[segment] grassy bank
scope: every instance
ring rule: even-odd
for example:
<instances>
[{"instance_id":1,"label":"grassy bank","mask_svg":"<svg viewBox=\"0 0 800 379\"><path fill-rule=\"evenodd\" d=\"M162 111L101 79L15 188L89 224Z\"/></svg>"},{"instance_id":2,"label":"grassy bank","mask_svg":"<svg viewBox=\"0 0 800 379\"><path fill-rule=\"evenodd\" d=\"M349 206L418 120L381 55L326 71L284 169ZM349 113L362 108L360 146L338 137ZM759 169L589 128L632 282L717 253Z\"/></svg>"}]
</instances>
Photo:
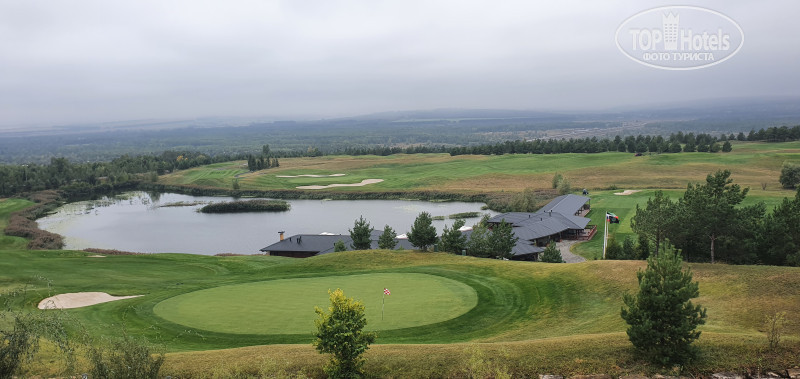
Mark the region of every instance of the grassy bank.
<instances>
[{"instance_id":1,"label":"grassy bank","mask_svg":"<svg viewBox=\"0 0 800 379\"><path fill-rule=\"evenodd\" d=\"M267 285L280 279L323 279L315 290L323 296L332 282L323 278L378 274L385 275L428 275L455 281L476 291L477 305L459 316L431 324L379 331L378 345L370 353L369 370L380 376L429 372L436 376L463 375L475 343L486 359L519 373L618 373L659 370L636 360L624 335L625 326L619 316L622 293L636 289L635 271L643 267L643 262L623 261L595 261L582 264L549 264L487 260L436 253L393 252L384 251L339 253L304 260L270 257L213 257L169 254L149 256L113 256L92 259L87 253L64 251L43 252L3 250L0 279L5 286L31 285L25 307L32 308L43 297L59 292L102 291L116 295L145 295L141 297L66 311L92 336L113 336L124 331L167 346L168 351L184 353L170 355L165 373L198 376L221 370L305 372L316 376L323 359L312 350L310 333L284 334L263 330L255 334L258 323L273 324L270 313L249 305L246 291L235 294L242 299L215 317L216 328L242 327L242 312L252 319L253 329L228 333L174 323L162 317L153 308L170 306L171 299L224 287ZM791 315L785 330L787 348L772 356L765 351L766 339L761 331L764 315L780 310L796 316L800 311L800 272L798 268L691 264L702 295L696 302L708 308L709 317L700 340L705 356L689 369L704 372L717 368L738 369L759 364L775 368L796 358L800 348L800 323ZM293 311L300 318L314 318L307 304ZM378 325L376 309L368 309L373 325ZM47 275L51 286L36 280L36 275ZM217 350L263 344L273 345Z\"/></svg>"},{"instance_id":2,"label":"grassy bank","mask_svg":"<svg viewBox=\"0 0 800 379\"><path fill-rule=\"evenodd\" d=\"M374 292L380 293L385 283L399 277L392 296L419 296L425 288L404 287L402 278L417 275L471 290L478 302L452 315L420 320L413 325L381 326L374 301L367 299L370 324L380 329L378 343L369 353L368 371L377 376L464 376L490 366L515 374L556 373L570 374L600 372L615 374L664 371L636 360L624 334L625 326L619 315L623 292L636 290L635 272L645 264L637 261L594 261L581 264L551 264L490 260L436 253L384 251L345 252L304 259L259 256L219 257L172 254L94 257L90 253L71 251L26 251L15 238L1 237L4 242L0 255L0 283L6 288L28 285L28 296L20 305L32 311L40 299L57 293L100 291L116 295L145 295L136 298L65 311L75 321L74 332L84 331L94 337L128 334L145 336L171 351L164 373L179 376L228 376L233 373L304 373L318 377L322 359L310 346L310 333L269 330L270 312L249 305L248 289L277 285L287 291L299 283L307 290L318 293L323 307L326 290L340 279L379 275ZM693 372L708 372L722 368L736 370L754 367L780 367L797 358L800 347L800 324L794 315L800 314L800 268L691 264L702 295L696 302L708 308L708 320L699 343L703 347L701 359L687 369ZM230 301L213 319L214 327L159 315L158 307L169 308L174 300L237 287L245 288L216 301ZM785 310L790 317L785 329L785 348L775 353L766 351L762 330L764 315ZM25 201L7 200L0 203L0 221L12 211L31 204ZM308 320L314 317L309 305L301 302L288 312ZM279 304L292 308L290 290ZM44 364L33 371L46 372L53 368ZM423 308L439 312L434 301ZM268 329L255 328L263 322ZM426 312L416 307L407 311Z\"/></svg>"}]
</instances>

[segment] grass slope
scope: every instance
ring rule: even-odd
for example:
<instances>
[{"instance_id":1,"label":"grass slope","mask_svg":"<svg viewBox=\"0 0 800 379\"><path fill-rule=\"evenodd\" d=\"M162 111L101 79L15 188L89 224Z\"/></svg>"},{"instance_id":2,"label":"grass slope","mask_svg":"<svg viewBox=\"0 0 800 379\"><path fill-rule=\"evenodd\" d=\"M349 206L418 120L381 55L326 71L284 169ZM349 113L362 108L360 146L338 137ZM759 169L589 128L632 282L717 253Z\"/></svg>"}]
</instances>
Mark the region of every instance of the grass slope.
<instances>
[{"instance_id":1,"label":"grass slope","mask_svg":"<svg viewBox=\"0 0 800 379\"><path fill-rule=\"evenodd\" d=\"M171 352L165 371L173 375L202 377L294 373L320 376L323 358L312 351L310 334L304 328L259 329L258 320L279 317L279 308L231 306L246 301L248 291L282 291L288 309L307 309L298 319L314 319L312 305L327 306L324 296L332 277L344 284L357 277L384 277L395 297L406 291L420 291L413 283L391 282L388 278L436 278L433 283L418 284L428 290L449 282L451 293L460 293L453 317L434 316L441 309L403 300L403 312L423 314L408 324L379 324L375 300L368 300L369 328L380 329L378 344L368 354L368 371L377 376L479 376L480 370L497 369L519 374L646 373L660 369L638 362L625 336L625 326L619 315L623 293L636 290L636 271L644 267L644 261L592 261L580 264L551 264L489 260L435 253L376 251L335 253L303 260L267 256L219 257L171 254L93 258L81 251L25 251L25 239L0 235L0 289L28 285L28 297L18 304L32 311L40 299L60 292L103 291L115 295L145 295L137 298L66 311L81 326L74 328L94 336L114 336L124 331L163 344ZM376 177L386 181L371 186L335 189L341 191L430 190L465 193L494 193L520 190L526 187L548 188L554 172L563 173L575 187L592 189L592 223L602 226L604 212L609 209L623 219L610 230L620 238L630 234L630 220L637 204L644 204L656 188L665 188L672 197L681 196L687 181L701 181L715 169L731 169L735 182L752 189L747 202L765 201L769 206L794 193L778 189L777 179L783 160L799 161L800 143L768 144L736 144L732 154L700 153L636 157L623 153L498 156L401 155L386 157L332 157L283 159L280 168L248 174L237 161L184 171L159 178L162 183L228 189L238 174L242 189L288 189L307 184L351 183ZM703 354L690 369L698 372L751 367L783 368L797 363L800 345L800 268L690 264L702 295L696 302L708 308L709 317L699 341ZM785 348L774 352L764 351L763 316L779 311L788 312ZM203 321L211 324L185 325L202 318L194 312L171 316L170 302L198 303L225 289L238 289L223 299L212 296L220 308ZM0 226L4 225L9 213L32 203L14 199L0 201ZM600 238L575 247L575 251L591 259L599 249ZM292 290L300 287L323 294L304 303ZM347 173L331 178L276 178L280 175ZM616 196L607 187L645 190L629 196ZM356 296L363 284L344 293Z\"/></svg>"}]
</instances>

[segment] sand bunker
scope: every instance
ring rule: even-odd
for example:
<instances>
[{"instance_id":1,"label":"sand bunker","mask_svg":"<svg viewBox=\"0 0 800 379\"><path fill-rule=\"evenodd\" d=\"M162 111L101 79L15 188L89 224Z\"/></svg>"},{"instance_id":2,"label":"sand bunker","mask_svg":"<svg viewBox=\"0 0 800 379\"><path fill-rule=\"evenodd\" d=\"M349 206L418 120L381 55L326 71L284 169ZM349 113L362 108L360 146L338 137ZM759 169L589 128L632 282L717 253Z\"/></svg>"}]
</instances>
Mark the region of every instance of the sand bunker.
<instances>
[{"instance_id":1,"label":"sand bunker","mask_svg":"<svg viewBox=\"0 0 800 379\"><path fill-rule=\"evenodd\" d=\"M324 186L320 185L298 186L297 189L310 189L315 190L320 189L324 189L336 187L353 187L364 186L370 184L379 183L385 180L382 179L366 179L359 183L349 184L332 184Z\"/></svg>"},{"instance_id":2,"label":"sand bunker","mask_svg":"<svg viewBox=\"0 0 800 379\"><path fill-rule=\"evenodd\" d=\"M79 293L69 293L61 294L44 299L38 305L38 309L67 309L84 307L97 304L114 301L138 297L143 295L125 296L113 296L103 292L81 292Z\"/></svg>"},{"instance_id":3,"label":"sand bunker","mask_svg":"<svg viewBox=\"0 0 800 379\"><path fill-rule=\"evenodd\" d=\"M339 177L347 175L345 174L340 173L338 174L325 175L305 174L292 176L282 175L277 176L275 177L282 178L288 178L309 177L315 178L330 177Z\"/></svg>"},{"instance_id":4,"label":"sand bunker","mask_svg":"<svg viewBox=\"0 0 800 379\"><path fill-rule=\"evenodd\" d=\"M641 192L641 190L624 190L626 191L615 193L613 194L615 195L629 195L634 193Z\"/></svg>"}]
</instances>

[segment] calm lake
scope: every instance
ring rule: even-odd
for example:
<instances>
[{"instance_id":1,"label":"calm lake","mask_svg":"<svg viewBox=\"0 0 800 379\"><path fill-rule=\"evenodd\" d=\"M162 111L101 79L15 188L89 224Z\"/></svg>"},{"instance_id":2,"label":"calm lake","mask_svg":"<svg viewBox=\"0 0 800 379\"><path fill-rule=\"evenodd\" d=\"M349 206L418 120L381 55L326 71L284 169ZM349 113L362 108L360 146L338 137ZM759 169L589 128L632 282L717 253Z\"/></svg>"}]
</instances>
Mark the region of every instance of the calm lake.
<instances>
[{"instance_id":1,"label":"calm lake","mask_svg":"<svg viewBox=\"0 0 800 379\"><path fill-rule=\"evenodd\" d=\"M118 197L99 200L71 203L60 208L53 214L38 220L40 228L65 236L65 249L99 248L138 252L163 253L185 253L211 255L221 253L256 254L260 249L280 240L278 231L286 231L286 237L296 234L317 234L321 233L348 234L355 220L361 215L378 231L388 224L400 235L407 232L420 212L427 211L433 216L446 216L457 213L477 211L494 215L495 212L480 210L482 203L408 201L400 200L289 200L291 207L290 211L225 214L204 214L196 210L208 203L234 200L226 197L201 197L176 194L156 194L141 192L130 192ZM453 225L454 219L433 222L440 234L445 225ZM468 226L478 222L479 218L466 219ZM170 206L180 202L183 206Z\"/></svg>"}]
</instances>

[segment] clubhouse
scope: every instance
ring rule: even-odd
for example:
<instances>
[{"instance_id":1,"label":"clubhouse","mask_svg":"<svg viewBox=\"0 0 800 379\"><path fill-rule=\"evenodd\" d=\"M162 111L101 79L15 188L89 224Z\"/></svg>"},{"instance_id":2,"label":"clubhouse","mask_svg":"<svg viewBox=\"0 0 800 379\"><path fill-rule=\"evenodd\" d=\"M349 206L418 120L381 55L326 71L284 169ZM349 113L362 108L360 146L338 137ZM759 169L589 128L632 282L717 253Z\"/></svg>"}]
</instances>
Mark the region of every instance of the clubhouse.
<instances>
[{"instance_id":1,"label":"clubhouse","mask_svg":"<svg viewBox=\"0 0 800 379\"><path fill-rule=\"evenodd\" d=\"M589 240L596 231L596 226L587 225L591 219L584 217L590 210L589 197L568 194L557 197L536 212L513 212L496 215L489 220L490 228L504 221L511 224L513 232L519 239L512 252L513 260L523 260L534 261L538 260L540 254L550 241L573 240Z\"/></svg>"},{"instance_id":2,"label":"clubhouse","mask_svg":"<svg viewBox=\"0 0 800 379\"><path fill-rule=\"evenodd\" d=\"M591 219L584 217L590 210L589 197L569 194L557 197L536 212L513 212L496 215L489 220L489 228L504 221L512 225L514 234L519 239L512 251L513 260L536 261L546 245L551 241L591 239L597 228L588 224ZM352 240L349 235L324 233L322 234L306 234L294 235L285 239L281 236L282 240L259 250L270 255L302 258L334 252L334 244L340 239L349 250ZM415 248L403 235L395 239L399 248L408 249ZM374 230L371 236L371 248L376 249L381 230ZM462 231L469 237L472 229L466 228Z\"/></svg>"}]
</instances>

